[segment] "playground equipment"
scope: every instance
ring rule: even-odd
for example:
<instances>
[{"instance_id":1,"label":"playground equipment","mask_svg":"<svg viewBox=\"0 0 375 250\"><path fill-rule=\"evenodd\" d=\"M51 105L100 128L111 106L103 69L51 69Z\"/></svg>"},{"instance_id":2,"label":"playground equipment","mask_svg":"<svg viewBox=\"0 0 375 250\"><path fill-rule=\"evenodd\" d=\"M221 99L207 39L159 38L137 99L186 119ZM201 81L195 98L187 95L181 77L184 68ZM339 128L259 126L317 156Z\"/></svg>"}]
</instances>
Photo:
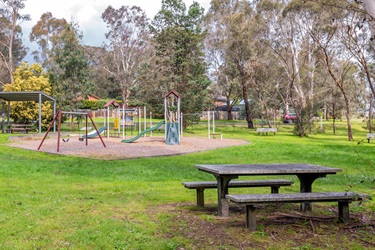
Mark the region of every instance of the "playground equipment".
<instances>
[{"instance_id":1,"label":"playground equipment","mask_svg":"<svg viewBox=\"0 0 375 250\"><path fill-rule=\"evenodd\" d=\"M220 139L222 140L222 134L220 133L216 133L215 130L215 114L213 110L212 113L212 134L211 132L210 119L210 115L211 111L208 111L207 114L208 120L207 118L208 126L208 139L211 139L211 135L214 139L216 135L220 135Z\"/></svg>"},{"instance_id":2,"label":"playground equipment","mask_svg":"<svg viewBox=\"0 0 375 250\"><path fill-rule=\"evenodd\" d=\"M110 107L112 106L115 108L114 113L114 120L113 135L119 137L120 132L119 121L119 108L122 106L114 100L109 100L104 107L107 108L107 111L104 123L104 127L107 127L107 129L103 131L107 131L107 138L109 138L111 129L110 126L110 120L109 122L110 116L110 111L111 113Z\"/></svg>"},{"instance_id":3,"label":"playground equipment","mask_svg":"<svg viewBox=\"0 0 375 250\"><path fill-rule=\"evenodd\" d=\"M180 144L180 126L181 122L180 109L180 97L175 91L171 90L169 93L164 96L164 101L165 111L164 116L165 120L161 121L155 126L145 130L141 131L140 126L141 128L141 123L140 108L138 111L139 133L135 137L130 139L122 140L122 142L129 143L134 142L142 136L146 136L147 133L151 133L155 130L160 128L165 123L165 143L171 145ZM146 109L144 106L144 128L146 128ZM152 116L150 112L150 125L151 127L151 122Z\"/></svg>"},{"instance_id":4,"label":"playground equipment","mask_svg":"<svg viewBox=\"0 0 375 250\"><path fill-rule=\"evenodd\" d=\"M122 142L129 143L133 142L140 138L141 136L145 135L145 134L157 129L161 127L165 122L164 120L162 121L155 126L148 129L144 130L138 134L138 135L133 138L124 140L122 140Z\"/></svg>"},{"instance_id":5,"label":"playground equipment","mask_svg":"<svg viewBox=\"0 0 375 250\"><path fill-rule=\"evenodd\" d=\"M60 110L56 113L56 114L49 126L38 148L38 150L40 149L48 134L55 123L57 119L58 121L58 132L57 147L57 151L58 153L60 148L61 128L62 114L79 115L84 115L86 119L86 127L85 129L86 135L85 139L86 143L86 147L88 144L88 117L91 121L91 122L95 129L104 147L106 147L106 146L94 122L91 117L88 113L78 112L64 112Z\"/></svg>"},{"instance_id":6,"label":"playground equipment","mask_svg":"<svg viewBox=\"0 0 375 250\"><path fill-rule=\"evenodd\" d=\"M87 138L91 139L96 137L100 135L106 131L107 129L107 127L101 127L98 131L96 130L90 131L92 132L87 133L87 135L83 135L80 139L82 141Z\"/></svg>"},{"instance_id":7,"label":"playground equipment","mask_svg":"<svg viewBox=\"0 0 375 250\"><path fill-rule=\"evenodd\" d=\"M165 112L165 140L166 144L171 145L180 144L180 95L175 92L176 91L172 90L167 94L166 94L164 98Z\"/></svg>"}]
</instances>

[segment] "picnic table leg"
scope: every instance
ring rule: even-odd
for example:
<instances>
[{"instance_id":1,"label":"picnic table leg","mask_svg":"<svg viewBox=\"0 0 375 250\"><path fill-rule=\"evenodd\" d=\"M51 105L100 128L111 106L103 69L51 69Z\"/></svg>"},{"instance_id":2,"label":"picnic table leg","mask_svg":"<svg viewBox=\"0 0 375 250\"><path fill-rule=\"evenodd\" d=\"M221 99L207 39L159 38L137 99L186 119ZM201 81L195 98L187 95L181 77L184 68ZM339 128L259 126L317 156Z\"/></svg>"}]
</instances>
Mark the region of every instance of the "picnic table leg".
<instances>
[{"instance_id":1,"label":"picnic table leg","mask_svg":"<svg viewBox=\"0 0 375 250\"><path fill-rule=\"evenodd\" d=\"M197 188L196 192L197 200L197 206L200 207L204 207L204 189L202 188Z\"/></svg>"},{"instance_id":2,"label":"picnic table leg","mask_svg":"<svg viewBox=\"0 0 375 250\"><path fill-rule=\"evenodd\" d=\"M297 176L300 181L300 191L301 193L306 192L312 192L312 183L318 178L324 177L327 175L323 174L299 174ZM311 203L305 202L303 203L301 203L300 208L301 211L311 211L312 209Z\"/></svg>"},{"instance_id":3,"label":"picnic table leg","mask_svg":"<svg viewBox=\"0 0 375 250\"><path fill-rule=\"evenodd\" d=\"M231 179L234 179L239 177L237 176L215 176L217 180L218 184L218 189L217 187L218 195L218 215L222 217L228 217L229 215L229 203L227 198L226 200L226 196L228 193L228 184Z\"/></svg>"},{"instance_id":4,"label":"picnic table leg","mask_svg":"<svg viewBox=\"0 0 375 250\"><path fill-rule=\"evenodd\" d=\"M349 222L349 203L346 201L339 202L341 201L338 202L339 214L339 219L341 222L345 222L345 223Z\"/></svg>"},{"instance_id":5,"label":"picnic table leg","mask_svg":"<svg viewBox=\"0 0 375 250\"><path fill-rule=\"evenodd\" d=\"M255 207L252 205L246 205L246 227L251 231L256 231L256 220Z\"/></svg>"}]
</instances>

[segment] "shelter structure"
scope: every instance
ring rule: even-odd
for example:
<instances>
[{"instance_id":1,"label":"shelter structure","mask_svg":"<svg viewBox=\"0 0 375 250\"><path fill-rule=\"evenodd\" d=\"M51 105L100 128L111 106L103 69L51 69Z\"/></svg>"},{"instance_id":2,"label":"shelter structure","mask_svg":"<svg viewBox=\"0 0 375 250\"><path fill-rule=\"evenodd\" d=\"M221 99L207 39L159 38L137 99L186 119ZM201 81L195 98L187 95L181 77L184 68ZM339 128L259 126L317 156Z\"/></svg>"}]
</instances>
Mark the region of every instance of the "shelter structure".
<instances>
[{"instance_id":1,"label":"shelter structure","mask_svg":"<svg viewBox=\"0 0 375 250\"><path fill-rule=\"evenodd\" d=\"M53 103L54 113L54 117L56 113L56 101L57 100L52 97L41 91L31 91L29 92L0 92L0 99L6 101L7 101L7 125L10 125L10 102L15 101L31 101L38 102L39 104L38 132L41 133L42 119L42 103L48 101ZM2 133L4 133L5 122L4 117L4 105L2 108Z\"/></svg>"}]
</instances>

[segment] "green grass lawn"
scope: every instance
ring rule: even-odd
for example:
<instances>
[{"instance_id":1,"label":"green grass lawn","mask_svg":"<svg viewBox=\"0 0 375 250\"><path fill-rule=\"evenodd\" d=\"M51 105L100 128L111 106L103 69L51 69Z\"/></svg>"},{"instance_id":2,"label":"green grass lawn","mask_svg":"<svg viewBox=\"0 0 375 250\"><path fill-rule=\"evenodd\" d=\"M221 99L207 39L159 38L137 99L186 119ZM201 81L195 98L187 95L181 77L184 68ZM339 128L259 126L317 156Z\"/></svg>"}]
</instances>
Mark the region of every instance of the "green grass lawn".
<instances>
[{"instance_id":1,"label":"green grass lawn","mask_svg":"<svg viewBox=\"0 0 375 250\"><path fill-rule=\"evenodd\" d=\"M216 226L220 226L224 222L217 218L215 208L216 194L214 190L206 191L206 201L209 209L201 211L195 208L195 192L182 187L181 181L213 180L213 176L196 170L194 164L257 163L307 163L342 168L343 172L318 179L313 186L313 191L344 191L348 190L375 196L375 141L358 143L367 137L361 121L354 123L354 142L348 142L344 124L339 124L337 134L333 135L329 124L325 124L325 133L312 134L304 138L292 135L293 125L281 125L276 136L258 136L255 131L246 129L244 124L236 123L230 124L217 121L216 132L223 133L224 138L236 138L251 141L249 145L226 148L179 156L110 161L86 159L11 148L7 146L7 135L0 135L0 249L235 249L239 248L232 241L208 242L204 245L200 241L190 220ZM313 240L296 242L296 229L290 227L284 234L285 240L274 242L274 234L270 230L283 230L282 225L266 225L257 232L252 233L241 227L227 227L216 233L227 234L245 242L250 241L256 243L253 247L267 249L279 248L284 249L309 249L316 248ZM362 240L332 237L332 228L324 229L324 225L315 229L321 241L329 243L328 248L355 249L364 249L372 246L365 243L374 239L374 226L364 234ZM350 205L351 213L365 214L374 222L375 201L367 201L360 206ZM187 128L183 136L207 136L207 128L205 122ZM317 213L336 207L336 205L323 204L318 206ZM281 189L285 192L295 192L299 189L298 185ZM239 189L238 192L259 192L260 189ZM295 176L283 177L299 183ZM244 226L245 217L243 213L241 217ZM334 229L342 227L338 223ZM187 220L182 214L190 216ZM269 192L269 188L260 191Z\"/></svg>"}]
</instances>

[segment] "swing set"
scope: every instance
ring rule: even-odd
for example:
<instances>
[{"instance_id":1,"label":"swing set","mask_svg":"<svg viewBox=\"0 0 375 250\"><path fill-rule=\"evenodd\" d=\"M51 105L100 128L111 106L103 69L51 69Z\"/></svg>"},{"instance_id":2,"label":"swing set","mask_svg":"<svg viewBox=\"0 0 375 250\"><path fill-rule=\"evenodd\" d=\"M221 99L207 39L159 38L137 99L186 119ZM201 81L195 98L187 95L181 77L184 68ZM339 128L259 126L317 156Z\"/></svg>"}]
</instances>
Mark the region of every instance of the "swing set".
<instances>
[{"instance_id":1,"label":"swing set","mask_svg":"<svg viewBox=\"0 0 375 250\"><path fill-rule=\"evenodd\" d=\"M57 119L58 129L58 131L57 136L58 134L57 145L57 152L59 152L60 148L61 128L62 115L64 114L73 115L84 115L86 124L85 131L86 136L84 136L85 138L84 139L80 137L79 140L82 141L85 139L86 143L86 147L88 144L88 118L89 118L97 133L104 147L106 147L106 146L92 118L88 113L80 112L68 112L59 110L50 124L48 129L41 142L38 148L38 150L40 149L48 134L53 126L56 122ZM69 138L66 139L62 138L63 142L68 142Z\"/></svg>"}]
</instances>

